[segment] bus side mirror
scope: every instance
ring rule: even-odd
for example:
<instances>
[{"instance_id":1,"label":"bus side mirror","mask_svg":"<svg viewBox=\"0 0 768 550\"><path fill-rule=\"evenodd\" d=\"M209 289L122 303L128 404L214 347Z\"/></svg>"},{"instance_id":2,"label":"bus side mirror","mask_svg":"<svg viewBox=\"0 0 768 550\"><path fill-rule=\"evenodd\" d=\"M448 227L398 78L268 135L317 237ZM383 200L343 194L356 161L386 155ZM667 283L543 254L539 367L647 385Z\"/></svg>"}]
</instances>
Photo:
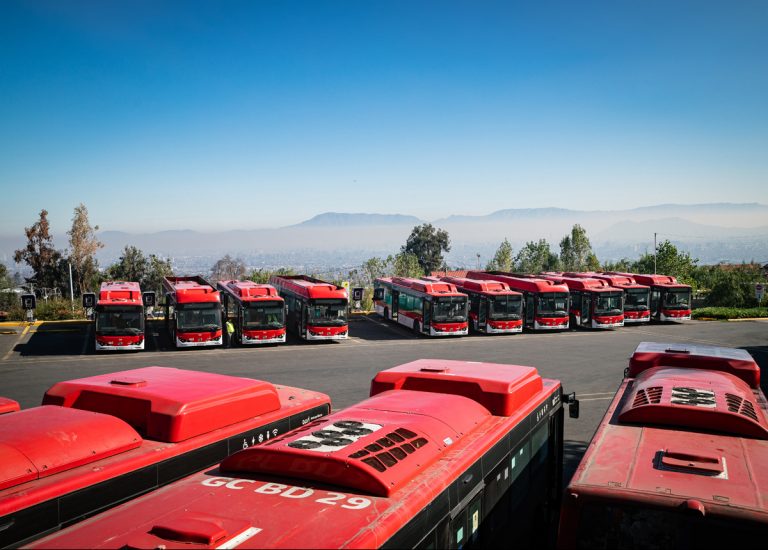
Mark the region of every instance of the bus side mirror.
<instances>
[{"instance_id":1,"label":"bus side mirror","mask_svg":"<svg viewBox=\"0 0 768 550\"><path fill-rule=\"evenodd\" d=\"M384 288L379 287L381 288L376 288L374 289L373 300L376 301L380 301L384 300Z\"/></svg>"},{"instance_id":2,"label":"bus side mirror","mask_svg":"<svg viewBox=\"0 0 768 550\"><path fill-rule=\"evenodd\" d=\"M574 391L573 393L567 395L566 402L568 405L569 418L579 418L579 411L580 413L579 407L580 405L578 399L576 399L576 395Z\"/></svg>"},{"instance_id":3,"label":"bus side mirror","mask_svg":"<svg viewBox=\"0 0 768 550\"><path fill-rule=\"evenodd\" d=\"M95 307L96 303L96 297L95 293L82 293L82 306L86 309Z\"/></svg>"}]
</instances>

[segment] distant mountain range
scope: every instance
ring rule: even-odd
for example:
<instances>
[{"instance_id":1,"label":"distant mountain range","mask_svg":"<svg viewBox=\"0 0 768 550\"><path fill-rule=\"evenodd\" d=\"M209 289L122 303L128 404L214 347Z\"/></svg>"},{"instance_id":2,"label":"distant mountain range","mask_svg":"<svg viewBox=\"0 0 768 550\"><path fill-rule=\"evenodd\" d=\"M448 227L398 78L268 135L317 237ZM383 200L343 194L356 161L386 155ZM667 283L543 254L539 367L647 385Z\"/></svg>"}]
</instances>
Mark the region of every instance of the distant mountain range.
<instances>
[{"instance_id":1,"label":"distant mountain range","mask_svg":"<svg viewBox=\"0 0 768 550\"><path fill-rule=\"evenodd\" d=\"M668 239L684 250L694 251L702 263L735 262L746 260L768 261L768 206L756 203L739 204L717 203L686 205L666 204L620 210L574 210L558 208L502 209L483 216L453 215L430 222L449 232L452 248L447 257L449 264L459 266L476 266L478 253L484 266L504 238L508 238L516 250L528 240L548 239L554 251L558 251L559 242L576 222L585 227L599 259L614 260L623 257L633 258L652 248L654 232L660 241ZM185 229L147 233L131 233L116 231L100 231L97 236L106 246L97 253L102 267L116 261L126 245L136 246L146 254L153 253L172 258L187 271L207 269L224 254L243 257L250 266L270 267L287 266L358 265L371 256L397 253L413 227L426 222L417 217L402 214L354 213L327 212L292 226L268 229L242 230L206 233ZM13 269L12 252L24 245L23 227L16 236L0 237L0 260ZM54 243L60 248L66 248L66 235L56 235Z\"/></svg>"}]
</instances>

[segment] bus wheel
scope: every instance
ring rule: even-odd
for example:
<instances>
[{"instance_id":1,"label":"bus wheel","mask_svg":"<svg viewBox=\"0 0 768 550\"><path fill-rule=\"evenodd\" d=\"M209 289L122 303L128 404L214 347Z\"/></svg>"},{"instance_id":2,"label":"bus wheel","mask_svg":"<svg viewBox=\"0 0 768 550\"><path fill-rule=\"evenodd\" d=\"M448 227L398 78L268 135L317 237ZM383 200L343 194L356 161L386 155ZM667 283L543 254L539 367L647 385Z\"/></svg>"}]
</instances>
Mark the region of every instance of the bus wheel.
<instances>
[{"instance_id":1,"label":"bus wheel","mask_svg":"<svg viewBox=\"0 0 768 550\"><path fill-rule=\"evenodd\" d=\"M421 335L420 326L418 321L415 321L412 328L415 336L418 337Z\"/></svg>"}]
</instances>

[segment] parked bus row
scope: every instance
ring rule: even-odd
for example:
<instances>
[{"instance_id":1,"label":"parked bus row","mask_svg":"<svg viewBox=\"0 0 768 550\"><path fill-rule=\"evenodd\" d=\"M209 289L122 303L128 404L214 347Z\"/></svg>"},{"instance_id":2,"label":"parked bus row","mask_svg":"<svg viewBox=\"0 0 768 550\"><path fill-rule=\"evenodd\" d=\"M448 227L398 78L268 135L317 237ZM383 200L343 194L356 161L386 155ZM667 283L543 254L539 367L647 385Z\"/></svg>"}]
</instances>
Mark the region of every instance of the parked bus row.
<instances>
[{"instance_id":1,"label":"parked bus row","mask_svg":"<svg viewBox=\"0 0 768 550\"><path fill-rule=\"evenodd\" d=\"M611 272L602 273L546 272L536 275L489 271L466 271L458 275L415 278L385 277L374 280L373 302L375 312L387 320L404 326L417 335L438 337L467 335L470 331L488 334L509 334L529 330L542 331L574 328L609 329L632 323L682 321L691 318L691 288L665 275L639 275ZM292 276L273 276L267 284L233 280L219 281L215 286L199 276L169 277L163 279L165 324L170 338L176 348L220 346L230 340L242 346L285 343L287 330L306 341L348 339L349 296L345 288L304 275ZM142 292L136 282L104 282L98 295L84 294L83 305L95 309L95 347L96 351L145 349L145 308L155 306L154 292ZM233 325L233 335L226 334L227 320Z\"/></svg>"},{"instance_id":2,"label":"parked bus row","mask_svg":"<svg viewBox=\"0 0 768 550\"><path fill-rule=\"evenodd\" d=\"M144 436L167 424L167 420L127 413L124 421L109 415L121 409L100 408L100 400L82 397L97 388L107 404L111 395L164 398L170 389L145 372L130 371L59 384L48 391L57 404L0 415L0 433L15 457L0 479L0 520L11 528L0 531L0 544L36 548L447 548L515 546L611 549L761 547L768 532L768 506L763 498L768 482L768 406L760 387L760 368L745 350L696 345L641 343L632 355L622 381L570 483L562 490L564 402L578 417L578 400L564 394L560 381L542 378L534 367L473 362L422 359L379 372L372 381L369 399L329 415L326 396L313 393L301 411L286 411L279 396L269 407L258 399L259 410L299 419L275 437L231 437L228 456L212 467L202 458L161 489L147 484L126 492L136 463L102 447L130 447L131 432L112 428L126 421ZM20 415L41 415L43 410L67 430L21 430ZM202 410L196 419L177 418L179 437L211 414ZM101 417L103 424L75 423L64 412ZM267 383L239 379L228 386L234 395L240 387ZM103 491L106 480L113 482L115 494ZM99 456L90 457L95 440L100 442ZM19 474L31 466L38 470L24 478ZM249 411L249 404L240 403L233 410ZM66 433L92 437L62 437Z\"/></svg>"}]
</instances>

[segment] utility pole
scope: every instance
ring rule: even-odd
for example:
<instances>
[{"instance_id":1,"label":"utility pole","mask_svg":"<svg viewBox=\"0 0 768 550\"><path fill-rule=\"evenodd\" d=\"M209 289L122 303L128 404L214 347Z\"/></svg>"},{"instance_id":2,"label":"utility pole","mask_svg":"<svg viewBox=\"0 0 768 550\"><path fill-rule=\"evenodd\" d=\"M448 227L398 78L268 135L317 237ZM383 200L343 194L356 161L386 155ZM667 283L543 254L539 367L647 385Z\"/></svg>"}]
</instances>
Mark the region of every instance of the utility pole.
<instances>
[{"instance_id":1,"label":"utility pole","mask_svg":"<svg viewBox=\"0 0 768 550\"><path fill-rule=\"evenodd\" d=\"M657 272L657 234L655 231L654 236L654 274L658 273Z\"/></svg>"}]
</instances>

